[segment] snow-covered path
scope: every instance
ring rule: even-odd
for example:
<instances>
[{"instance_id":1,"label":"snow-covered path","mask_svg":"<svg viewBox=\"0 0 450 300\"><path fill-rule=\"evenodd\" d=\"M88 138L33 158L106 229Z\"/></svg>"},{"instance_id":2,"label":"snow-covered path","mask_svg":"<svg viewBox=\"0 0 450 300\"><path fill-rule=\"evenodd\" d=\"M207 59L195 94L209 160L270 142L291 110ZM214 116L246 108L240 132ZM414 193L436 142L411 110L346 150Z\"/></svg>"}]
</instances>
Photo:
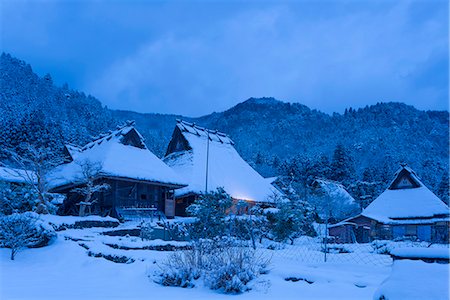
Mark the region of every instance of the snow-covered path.
<instances>
[{"instance_id":1,"label":"snow-covered path","mask_svg":"<svg viewBox=\"0 0 450 300\"><path fill-rule=\"evenodd\" d=\"M343 264L316 264L306 265L291 257L277 255L277 251L270 251L273 255L269 274L262 276L252 283L252 291L236 296L224 295L200 286L190 289L160 286L147 277L158 269L158 265L169 252L139 250L133 251L141 258L130 264L114 263L103 258L88 257L86 250L73 241L63 239L64 232L60 232L57 240L50 246L38 249L28 249L20 252L15 261L9 261L9 249L0 249L0 299L146 299L162 296L172 299L223 299L233 297L244 299L312 299L372 299L374 292L385 278L389 275L391 268ZM288 277L307 279L296 281L285 281ZM125 254L132 253L125 250L118 250Z\"/></svg>"}]
</instances>

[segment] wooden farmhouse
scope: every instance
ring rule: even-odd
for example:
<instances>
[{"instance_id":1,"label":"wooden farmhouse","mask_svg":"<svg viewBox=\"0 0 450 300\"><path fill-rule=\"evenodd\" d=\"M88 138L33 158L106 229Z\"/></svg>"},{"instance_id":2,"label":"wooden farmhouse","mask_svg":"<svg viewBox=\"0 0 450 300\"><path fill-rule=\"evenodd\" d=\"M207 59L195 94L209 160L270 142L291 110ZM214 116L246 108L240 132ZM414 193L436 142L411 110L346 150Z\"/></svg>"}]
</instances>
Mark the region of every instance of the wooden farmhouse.
<instances>
[{"instance_id":1,"label":"wooden farmhouse","mask_svg":"<svg viewBox=\"0 0 450 300\"><path fill-rule=\"evenodd\" d=\"M443 242L448 243L449 239L449 207L426 187L419 179L415 172L404 164L396 173L388 188L365 209L363 210L361 214L329 227L329 235L335 237L338 242L346 243L355 242L363 243L378 239L402 239L406 238L411 239L432 242Z\"/></svg>"},{"instance_id":2,"label":"wooden farmhouse","mask_svg":"<svg viewBox=\"0 0 450 300\"><path fill-rule=\"evenodd\" d=\"M93 213L118 217L134 211L158 211L163 213L169 218L175 215L174 190L186 186L177 174L150 151L145 144L142 136L134 127L134 123L130 123L81 147L65 146L65 162L54 169L49 178L51 185L51 192L66 194L66 199L59 211L63 214L78 214L80 204L85 200L86 196L78 192L76 188L85 187L88 182L87 178L92 178L96 186L102 185L108 187L93 194L95 201L92 208Z\"/></svg>"},{"instance_id":3,"label":"wooden farmhouse","mask_svg":"<svg viewBox=\"0 0 450 300\"><path fill-rule=\"evenodd\" d=\"M164 159L165 163L169 166L188 183L188 186L175 191L176 201L176 215L182 216L186 215L185 209L202 193L213 191L220 187L231 196L236 204L241 200L245 201L244 206L234 213L245 213L254 203L264 203L269 204L273 202L275 198L283 195L268 180L264 178L242 159L234 147L234 142L224 133L207 129L178 119Z\"/></svg>"}]
</instances>

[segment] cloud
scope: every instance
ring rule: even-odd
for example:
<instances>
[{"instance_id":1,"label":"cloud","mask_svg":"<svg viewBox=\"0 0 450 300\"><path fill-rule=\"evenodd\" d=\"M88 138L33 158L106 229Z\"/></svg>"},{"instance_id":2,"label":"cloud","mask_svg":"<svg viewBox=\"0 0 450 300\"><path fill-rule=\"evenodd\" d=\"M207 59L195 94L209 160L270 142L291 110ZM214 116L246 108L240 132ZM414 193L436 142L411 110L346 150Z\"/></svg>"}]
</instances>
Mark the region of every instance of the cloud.
<instances>
[{"instance_id":1,"label":"cloud","mask_svg":"<svg viewBox=\"0 0 450 300\"><path fill-rule=\"evenodd\" d=\"M193 115L199 115L227 108L236 103L252 96L271 96L290 101L297 101L329 112L340 111L349 106L360 106L381 101L402 101L420 106L425 99L417 97L434 96L436 108L443 109L446 90L442 91L442 82L437 86L427 78L426 72L442 74L449 59L440 59L436 68L436 61L431 58L436 49L446 49L445 23L433 18L422 18L420 24L411 24L410 16L411 2L402 2L396 5L373 9L360 9L355 11L323 17L318 13L316 18L305 16L282 5L241 11L217 22L207 25L195 34L186 36L171 33L157 40L150 40L130 55L113 63L91 86L94 93L115 107L125 108L129 107L142 111L172 112Z\"/></svg>"},{"instance_id":2,"label":"cloud","mask_svg":"<svg viewBox=\"0 0 450 300\"><path fill-rule=\"evenodd\" d=\"M381 101L401 101L425 109L447 109L448 93L448 19L446 2L384 1L362 2L355 1L275 2L198 2L194 5L182 1L125 3L96 1L57 8L53 3L50 11L52 15L45 18L46 7L32 6L36 13L28 11L29 19L38 23L36 37L43 37L47 47L30 48L26 41L15 44L7 38L8 43L24 53L31 50L38 65L49 65L52 60L59 58L53 69L59 75L72 70L71 76L79 78L75 86L96 96L110 107L145 112L177 113L194 116L223 110L250 97L271 96L287 101L298 102L328 112L343 111L346 106L359 107ZM27 34L34 35L32 26L26 26ZM10 37L15 30L9 29Z\"/></svg>"}]
</instances>

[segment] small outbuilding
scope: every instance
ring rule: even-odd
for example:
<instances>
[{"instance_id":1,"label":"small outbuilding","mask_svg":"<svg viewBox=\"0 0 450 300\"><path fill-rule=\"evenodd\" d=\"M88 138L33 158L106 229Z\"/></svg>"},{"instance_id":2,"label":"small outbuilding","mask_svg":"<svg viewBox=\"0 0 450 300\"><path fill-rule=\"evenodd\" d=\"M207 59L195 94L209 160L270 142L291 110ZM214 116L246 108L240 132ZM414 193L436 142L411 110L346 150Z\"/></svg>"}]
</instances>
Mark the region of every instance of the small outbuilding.
<instances>
[{"instance_id":1,"label":"small outbuilding","mask_svg":"<svg viewBox=\"0 0 450 300\"><path fill-rule=\"evenodd\" d=\"M426 187L420 180L416 173L406 165L402 165L394 176L394 180L390 183L388 188L365 209L358 215L329 227L329 235L335 237L338 242L348 243L353 242L367 242L377 239L402 239L406 238L432 242L445 243L449 243L449 207Z\"/></svg>"}]
</instances>

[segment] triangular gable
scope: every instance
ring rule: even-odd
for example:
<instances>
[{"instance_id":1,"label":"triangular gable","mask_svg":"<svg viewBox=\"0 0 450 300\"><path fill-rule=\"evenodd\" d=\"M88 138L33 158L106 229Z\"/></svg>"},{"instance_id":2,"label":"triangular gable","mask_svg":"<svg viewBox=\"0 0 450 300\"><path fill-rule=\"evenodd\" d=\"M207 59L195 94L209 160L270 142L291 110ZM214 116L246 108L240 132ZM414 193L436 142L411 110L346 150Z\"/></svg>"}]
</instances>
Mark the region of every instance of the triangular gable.
<instances>
[{"instance_id":1,"label":"triangular gable","mask_svg":"<svg viewBox=\"0 0 450 300\"><path fill-rule=\"evenodd\" d=\"M165 156L175 152L186 151L190 150L192 149L183 134L181 129L177 126L176 126L172 135L172 137L169 143Z\"/></svg>"},{"instance_id":2,"label":"triangular gable","mask_svg":"<svg viewBox=\"0 0 450 300\"><path fill-rule=\"evenodd\" d=\"M108 142L112 140L115 140L122 144L142 149L147 149L143 136L134 128L136 122L132 121L127 121L126 124L117 127L117 129L106 134L102 134L98 137L97 137L91 142L80 148L80 152L82 152L92 148Z\"/></svg>"},{"instance_id":3,"label":"triangular gable","mask_svg":"<svg viewBox=\"0 0 450 300\"><path fill-rule=\"evenodd\" d=\"M394 180L393 180L388 188L388 189L393 190L401 189L418 188L422 185L414 171L413 171L409 168L405 166L401 166L403 167L396 173Z\"/></svg>"},{"instance_id":4,"label":"triangular gable","mask_svg":"<svg viewBox=\"0 0 450 300\"><path fill-rule=\"evenodd\" d=\"M64 163L68 163L73 161L76 154L81 152L81 150L78 146L70 144L66 144L64 147L63 152L64 159Z\"/></svg>"},{"instance_id":5,"label":"triangular gable","mask_svg":"<svg viewBox=\"0 0 450 300\"><path fill-rule=\"evenodd\" d=\"M127 133L123 134L121 141L124 145L127 145L142 149L146 149L146 145L145 144L144 139L133 126Z\"/></svg>"}]
</instances>

